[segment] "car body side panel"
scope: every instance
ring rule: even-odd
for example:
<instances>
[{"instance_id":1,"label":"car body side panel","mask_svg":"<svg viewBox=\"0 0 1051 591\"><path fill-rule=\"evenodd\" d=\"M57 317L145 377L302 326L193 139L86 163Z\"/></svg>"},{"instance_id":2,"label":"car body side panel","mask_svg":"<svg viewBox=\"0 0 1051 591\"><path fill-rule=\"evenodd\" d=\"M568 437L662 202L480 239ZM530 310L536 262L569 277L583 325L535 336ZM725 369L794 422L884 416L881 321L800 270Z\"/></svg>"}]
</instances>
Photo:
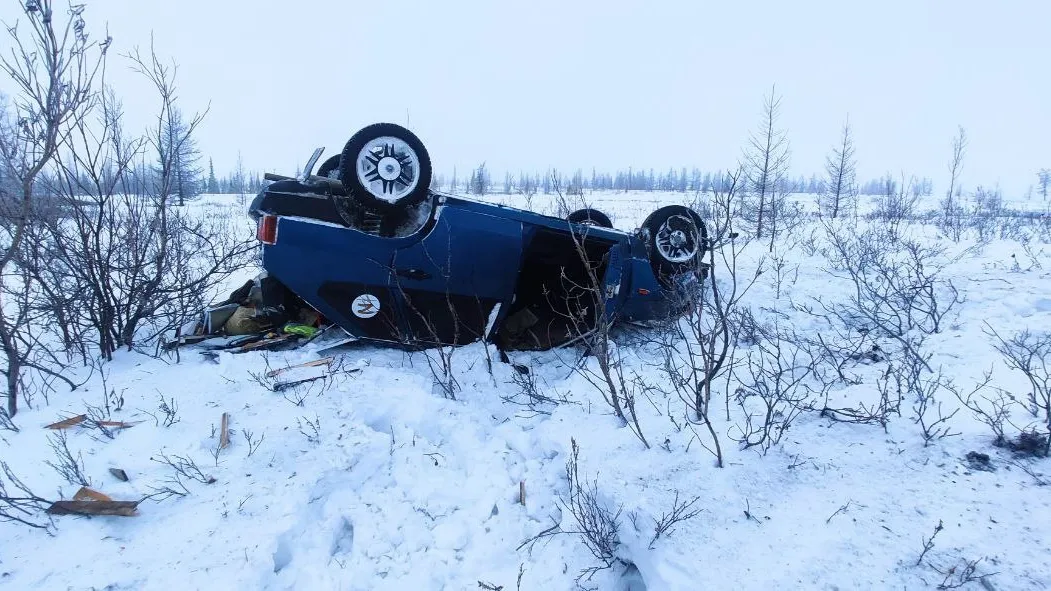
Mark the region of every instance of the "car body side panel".
<instances>
[{"instance_id":1,"label":"car body side panel","mask_svg":"<svg viewBox=\"0 0 1051 591\"><path fill-rule=\"evenodd\" d=\"M630 280L621 288L628 292L624 295L623 304L619 311L621 318L628 321L645 321L661 318L666 318L673 310L674 306L667 292L659 283L653 274L651 266L648 260L633 257L626 260L625 264L631 267Z\"/></svg>"},{"instance_id":2,"label":"car body side panel","mask_svg":"<svg viewBox=\"0 0 1051 591\"><path fill-rule=\"evenodd\" d=\"M463 344L485 337L485 330L495 306L502 303L509 304L513 296L522 254L523 224L518 221L455 207L449 207L442 210L432 229L419 241L399 244L393 255L393 277L394 293L399 300L409 332L419 341Z\"/></svg>"}]
</instances>

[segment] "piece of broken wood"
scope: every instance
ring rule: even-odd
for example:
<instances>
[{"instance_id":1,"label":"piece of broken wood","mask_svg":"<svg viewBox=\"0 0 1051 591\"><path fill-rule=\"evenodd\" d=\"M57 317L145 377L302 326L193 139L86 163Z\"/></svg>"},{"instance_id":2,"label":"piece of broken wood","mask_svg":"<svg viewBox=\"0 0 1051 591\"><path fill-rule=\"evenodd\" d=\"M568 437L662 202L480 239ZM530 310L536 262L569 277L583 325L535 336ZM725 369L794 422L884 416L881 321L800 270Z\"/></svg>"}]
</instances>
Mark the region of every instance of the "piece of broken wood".
<instances>
[{"instance_id":1,"label":"piece of broken wood","mask_svg":"<svg viewBox=\"0 0 1051 591\"><path fill-rule=\"evenodd\" d=\"M66 501L55 501L45 512L55 515L100 515L133 516L137 514L137 507L140 501L115 501L107 495L83 485L75 494L72 500Z\"/></svg>"},{"instance_id":2,"label":"piece of broken wood","mask_svg":"<svg viewBox=\"0 0 1051 591\"><path fill-rule=\"evenodd\" d=\"M229 444L229 412L223 412L221 419L221 426L219 448L224 450Z\"/></svg>"},{"instance_id":3,"label":"piece of broken wood","mask_svg":"<svg viewBox=\"0 0 1051 591\"><path fill-rule=\"evenodd\" d=\"M292 369L303 367L313 367L332 364L331 363L335 358L331 356L286 367L285 367L272 370L266 373L266 377L271 378L279 375Z\"/></svg>"},{"instance_id":4,"label":"piece of broken wood","mask_svg":"<svg viewBox=\"0 0 1051 591\"><path fill-rule=\"evenodd\" d=\"M91 501L110 502L114 500L103 493L94 490L83 485L73 496L73 501Z\"/></svg>"},{"instance_id":5,"label":"piece of broken wood","mask_svg":"<svg viewBox=\"0 0 1051 591\"><path fill-rule=\"evenodd\" d=\"M139 423L130 423L122 421L113 421L105 420L103 421L97 421L93 423L103 427L108 427L122 429L131 427Z\"/></svg>"},{"instance_id":6,"label":"piece of broken wood","mask_svg":"<svg viewBox=\"0 0 1051 591\"><path fill-rule=\"evenodd\" d=\"M219 338L219 335L198 334L200 335L190 335L180 337L163 345L161 350L170 351L182 346L198 344L205 341L217 338Z\"/></svg>"},{"instance_id":7,"label":"piece of broken wood","mask_svg":"<svg viewBox=\"0 0 1051 591\"><path fill-rule=\"evenodd\" d=\"M286 382L278 382L273 384L272 391L277 392L282 392L295 386L323 379L329 376L325 375L321 376L317 376Z\"/></svg>"},{"instance_id":8,"label":"piece of broken wood","mask_svg":"<svg viewBox=\"0 0 1051 591\"><path fill-rule=\"evenodd\" d=\"M109 472L116 478L124 482L128 482L129 478L124 470L119 468L114 468L110 467Z\"/></svg>"},{"instance_id":9,"label":"piece of broken wood","mask_svg":"<svg viewBox=\"0 0 1051 591\"><path fill-rule=\"evenodd\" d=\"M526 495L525 482L523 479L520 483L520 497L519 501L522 506L525 506Z\"/></svg>"},{"instance_id":10,"label":"piece of broken wood","mask_svg":"<svg viewBox=\"0 0 1051 591\"><path fill-rule=\"evenodd\" d=\"M244 353L252 351L269 349L298 339L298 335L288 334L261 340L246 344L231 351L233 353Z\"/></svg>"},{"instance_id":11,"label":"piece of broken wood","mask_svg":"<svg viewBox=\"0 0 1051 591\"><path fill-rule=\"evenodd\" d=\"M44 428L53 429L66 429L78 425L87 419L87 414L81 414L48 425Z\"/></svg>"},{"instance_id":12,"label":"piece of broken wood","mask_svg":"<svg viewBox=\"0 0 1051 591\"><path fill-rule=\"evenodd\" d=\"M56 501L45 511L49 514L56 515L94 515L131 516L137 515L138 501Z\"/></svg>"}]
</instances>

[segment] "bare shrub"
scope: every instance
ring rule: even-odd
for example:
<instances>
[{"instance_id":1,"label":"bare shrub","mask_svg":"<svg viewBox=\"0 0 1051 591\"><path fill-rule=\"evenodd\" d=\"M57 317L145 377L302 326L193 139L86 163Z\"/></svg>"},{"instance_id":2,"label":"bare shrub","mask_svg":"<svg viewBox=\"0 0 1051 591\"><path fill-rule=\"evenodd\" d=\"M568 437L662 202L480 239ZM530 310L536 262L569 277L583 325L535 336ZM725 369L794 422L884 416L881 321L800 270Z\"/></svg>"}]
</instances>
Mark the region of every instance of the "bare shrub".
<instances>
[{"instance_id":1,"label":"bare shrub","mask_svg":"<svg viewBox=\"0 0 1051 591\"><path fill-rule=\"evenodd\" d=\"M6 430L16 432L18 432L18 427L14 423L8 413L6 408L0 408L0 430Z\"/></svg>"},{"instance_id":2,"label":"bare shrub","mask_svg":"<svg viewBox=\"0 0 1051 591\"><path fill-rule=\"evenodd\" d=\"M820 412L821 416L840 422L871 425L878 425L887 431L887 426L893 414L900 414L901 390L903 386L901 382L901 374L894 371L893 367L889 367L877 381L878 399L875 403L869 404L860 401L856 406L839 408L830 407L827 392L824 404Z\"/></svg>"},{"instance_id":3,"label":"bare shrub","mask_svg":"<svg viewBox=\"0 0 1051 591\"><path fill-rule=\"evenodd\" d=\"M418 305L411 291L404 289L398 269L391 269L391 275L405 303L405 307L411 317L409 334L402 333L401 329L392 324L393 331L411 347L420 349L433 378L433 387L446 399L455 400L461 388L455 373L454 356L458 347L483 336L479 334L469 334L459 315L450 284L450 277L453 266L451 243L444 261L435 259L433 253L425 252L431 267L440 274L445 283L444 301L439 305Z\"/></svg>"},{"instance_id":4,"label":"bare shrub","mask_svg":"<svg viewBox=\"0 0 1051 591\"><path fill-rule=\"evenodd\" d=\"M920 565L927 554L934 546L934 541L937 536L944 528L942 520L939 520L938 524L934 529L931 535L923 540L923 546L915 564L916 566Z\"/></svg>"},{"instance_id":5,"label":"bare shrub","mask_svg":"<svg viewBox=\"0 0 1051 591\"><path fill-rule=\"evenodd\" d=\"M203 216L171 206L178 188L179 156L204 118L199 114L184 120L176 103L175 68L163 62L154 52L146 58L137 51L128 56L134 70L149 81L160 99L154 126L144 137L131 136L124 130L122 104L111 90L99 94L93 105L93 117L79 118L70 129L77 148L58 154L56 175L49 188L62 199L68 218L48 225L51 238L47 273L40 271L37 279L42 283L59 280L66 290L71 285L83 294L88 304L76 310L73 320L92 334L100 354L108 361L120 346L130 349L137 343L159 343L160 336L181 326L201 308L228 274L247 263L256 244L246 232L238 232L224 216ZM152 168L136 163L149 155L156 165Z\"/></svg>"},{"instance_id":6,"label":"bare shrub","mask_svg":"<svg viewBox=\"0 0 1051 591\"><path fill-rule=\"evenodd\" d=\"M662 513L659 518L654 518L653 534L647 547L652 550L659 539L663 537L668 537L676 526L691 520L699 515L702 509L695 506L700 500L699 496L695 497L688 501L680 499L680 493L676 490L671 509ZM637 515L633 513L629 515L634 525L638 528Z\"/></svg>"},{"instance_id":7,"label":"bare shrub","mask_svg":"<svg viewBox=\"0 0 1051 591\"><path fill-rule=\"evenodd\" d=\"M806 335L805 339L814 358L816 376L831 387L836 384L858 385L862 382L861 377L849 370L860 365L869 365L884 360L883 351L875 341L874 334L870 331L854 326L833 314L817 312L812 304L792 302L793 308L820 320L822 326L810 335Z\"/></svg>"},{"instance_id":8,"label":"bare shrub","mask_svg":"<svg viewBox=\"0 0 1051 591\"><path fill-rule=\"evenodd\" d=\"M515 394L501 397L505 402L525 408L532 415L547 415L552 414L550 408L569 402L568 398L563 395L557 398L548 395L541 384L535 367L530 367L514 365L511 375L511 382L519 389Z\"/></svg>"},{"instance_id":9,"label":"bare shrub","mask_svg":"<svg viewBox=\"0 0 1051 591\"><path fill-rule=\"evenodd\" d=\"M611 508L599 491L597 481L588 482L581 479L579 468L579 447L575 439L571 439L571 454L566 463L566 475L568 492L559 496L559 501L563 509L571 515L575 524L572 529L564 529L560 522L522 543L518 548L530 546L539 540L550 536L563 534L578 535L593 557L598 561L598 565L583 569L577 578L578 582L585 578L590 579L595 573L612 568L618 564L627 567L626 563L616 555L621 542L620 537L622 507Z\"/></svg>"},{"instance_id":10,"label":"bare shrub","mask_svg":"<svg viewBox=\"0 0 1051 591\"><path fill-rule=\"evenodd\" d=\"M740 248L733 225L734 213L738 206L736 190L740 172L727 176L728 191L714 193L710 208L709 239L705 268L694 269L698 275L707 274L697 294L684 289L673 290L671 297L676 306L687 309L683 318L674 318L660 331L661 370L667 378L666 385L653 386L667 395L673 394L684 403L688 420L704 426L712 442L711 447L701 441L701 445L715 456L717 466L722 467L723 461L721 445L711 418L712 383L729 369L726 363L737 343L756 328L749 309L739 307L742 299L763 272L762 261L751 277L744 281L739 278L738 263ZM716 259L715 250L721 251L720 260Z\"/></svg>"},{"instance_id":11,"label":"bare shrub","mask_svg":"<svg viewBox=\"0 0 1051 591\"><path fill-rule=\"evenodd\" d=\"M163 481L163 486L153 488L154 492L148 497L163 500L173 497L179 497L189 495L191 491L186 484L193 482L208 485L215 483L217 479L204 473L192 458L177 455L171 456L163 454L150 459L171 468L169 476Z\"/></svg>"},{"instance_id":12,"label":"bare shrub","mask_svg":"<svg viewBox=\"0 0 1051 591\"><path fill-rule=\"evenodd\" d=\"M247 457L251 457L258 450L265 438L265 433L257 437L255 436L254 432L243 428L241 432L245 440L248 447L247 452Z\"/></svg>"},{"instance_id":13,"label":"bare shrub","mask_svg":"<svg viewBox=\"0 0 1051 591\"><path fill-rule=\"evenodd\" d=\"M911 189L915 184L915 178L907 182L902 173L900 183L888 174L881 181L883 189L878 197L873 217L884 224L890 237L896 237L901 224L912 218L916 215L916 206L920 196Z\"/></svg>"},{"instance_id":14,"label":"bare shrub","mask_svg":"<svg viewBox=\"0 0 1051 591\"><path fill-rule=\"evenodd\" d=\"M734 439L745 449L756 447L764 454L779 443L784 434L801 414L813 408L810 390L805 382L814 372L814 360L804 342L798 335L775 324L765 332L765 338L748 352L742 373L739 377L741 384L737 400L745 416L744 424L735 426L739 434Z\"/></svg>"},{"instance_id":15,"label":"bare shrub","mask_svg":"<svg viewBox=\"0 0 1051 591\"><path fill-rule=\"evenodd\" d=\"M942 582L938 584L937 589L942 590L958 589L973 583L979 583L986 588L991 587L986 579L1000 573L996 572L981 574L978 573L978 565L984 558L973 560L961 559L948 568L935 568L935 570L944 576Z\"/></svg>"},{"instance_id":16,"label":"bare shrub","mask_svg":"<svg viewBox=\"0 0 1051 591\"><path fill-rule=\"evenodd\" d=\"M996 396L983 396L979 399L976 394L983 389L980 387L968 393L964 394L958 391L954 392L962 404L971 411L977 419L988 426L993 433L994 437L993 443L997 446L1006 446L1008 439L1005 429L1006 425L1010 425L1009 417L1011 413L1011 409L1019 404L1015 398L998 389ZM991 379L991 374L987 374L987 381Z\"/></svg>"},{"instance_id":17,"label":"bare shrub","mask_svg":"<svg viewBox=\"0 0 1051 591\"><path fill-rule=\"evenodd\" d=\"M602 262L592 259L587 248L587 225L582 230L568 225L576 257L585 272L581 281L569 278L563 271L564 302L546 302L558 314L567 320L575 340L585 348L585 355L579 362L572 364L575 372L582 377L601 394L618 419L633 432L646 448L650 447L639 422L635 404L637 392L645 390L646 386L639 375L629 376L620 347L615 344L612 334L613 314L607 307L604 285L598 273ZM553 180L557 206L567 212L572 209L562 191L557 178ZM589 357L595 360L593 365L587 361Z\"/></svg>"},{"instance_id":18,"label":"bare shrub","mask_svg":"<svg viewBox=\"0 0 1051 591\"><path fill-rule=\"evenodd\" d=\"M1031 415L1043 422L1044 436L1044 447L1042 455L1046 456L1051 450L1051 333L1035 334L1028 329L1017 333L1009 339L1005 340L993 329L987 325L987 333L996 339L994 347L1001 355L1006 365L1010 368L1020 372L1025 376L1031 388L1027 400L1027 407Z\"/></svg>"},{"instance_id":19,"label":"bare shrub","mask_svg":"<svg viewBox=\"0 0 1051 591\"><path fill-rule=\"evenodd\" d=\"M899 371L903 374L905 389L913 400L913 420L920 427L925 447L935 440L958 435L951 430L950 421L960 411L958 407L947 413L943 408L942 393L956 391L951 381L940 372L929 377L925 377L924 367L916 360L910 357L906 357Z\"/></svg>"},{"instance_id":20,"label":"bare shrub","mask_svg":"<svg viewBox=\"0 0 1051 591\"><path fill-rule=\"evenodd\" d=\"M68 125L83 117L92 100L91 86L110 46L110 37L96 43L90 40L83 17L84 5L72 5L64 20L54 13L51 0L26 2L22 7L25 21L6 28L10 41L10 50L0 55L0 69L10 81L13 91L12 112L0 108L0 168L13 189L10 196L0 186L0 243L4 252L0 259L0 335L0 345L6 358L7 416L17 415L23 372L31 357L25 343L37 343L37 337L24 335L33 325L28 319L28 298L8 300L13 282L23 287L20 293L28 293L25 270L9 273L12 264L22 255L29 228L45 209L39 205L38 179L68 139ZM40 319L39 325L48 326L47 319Z\"/></svg>"},{"instance_id":21,"label":"bare shrub","mask_svg":"<svg viewBox=\"0 0 1051 591\"><path fill-rule=\"evenodd\" d=\"M50 522L44 522L37 518L44 511L50 502L33 493L13 472L6 462L0 461L0 506L0 522L12 522L35 528L45 529L50 526Z\"/></svg>"},{"instance_id":22,"label":"bare shrub","mask_svg":"<svg viewBox=\"0 0 1051 591\"><path fill-rule=\"evenodd\" d=\"M319 415L316 414L313 420L306 417L297 418L297 424L299 432L304 436L309 443L316 445L320 443L321 435L321 424Z\"/></svg>"},{"instance_id":23,"label":"bare shrub","mask_svg":"<svg viewBox=\"0 0 1051 591\"><path fill-rule=\"evenodd\" d=\"M178 405L175 398L166 399L163 394L158 393L159 399L159 403L157 408L159 415L155 413L143 410L143 412L153 418L156 426L170 427L177 423L181 420L178 415Z\"/></svg>"},{"instance_id":24,"label":"bare shrub","mask_svg":"<svg viewBox=\"0 0 1051 591\"><path fill-rule=\"evenodd\" d=\"M951 281L940 277L947 263L943 249L902 237L891 238L885 229L869 229L863 232L845 231L825 222L829 245L826 252L831 267L825 270L832 276L849 280L852 288L846 302L826 303L818 298L825 311L835 317L848 329L869 332L895 339L908 356L923 359L918 350L919 341L909 334L914 330L922 336L940 332L948 315L960 301L959 293Z\"/></svg>"},{"instance_id":25,"label":"bare shrub","mask_svg":"<svg viewBox=\"0 0 1051 591\"><path fill-rule=\"evenodd\" d=\"M601 499L596 480L590 483L582 482L579 472L579 445L572 439L572 454L566 465L566 476L569 488L568 498L562 498L563 507L568 510L576 523L577 531L565 533L578 533L585 545L602 566L586 569L585 573L591 574L614 565L617 561L616 552L619 543L619 530L621 526L621 508L612 509Z\"/></svg>"},{"instance_id":26,"label":"bare shrub","mask_svg":"<svg viewBox=\"0 0 1051 591\"><path fill-rule=\"evenodd\" d=\"M68 446L66 430L59 430L48 437L50 447L56 453L56 463L46 459L45 464L53 468L68 484L82 486L90 486L92 482L84 475L85 469L82 456L79 452L75 456Z\"/></svg>"}]
</instances>

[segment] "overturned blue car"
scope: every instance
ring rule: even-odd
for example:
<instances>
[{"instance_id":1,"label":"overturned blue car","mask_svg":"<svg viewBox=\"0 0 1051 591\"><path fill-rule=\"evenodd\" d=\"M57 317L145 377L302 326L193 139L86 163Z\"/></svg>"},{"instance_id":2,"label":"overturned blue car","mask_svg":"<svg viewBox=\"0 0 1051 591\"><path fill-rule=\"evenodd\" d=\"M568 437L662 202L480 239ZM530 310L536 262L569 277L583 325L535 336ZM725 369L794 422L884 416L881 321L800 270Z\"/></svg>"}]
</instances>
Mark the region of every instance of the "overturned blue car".
<instances>
[{"instance_id":1,"label":"overturned blue car","mask_svg":"<svg viewBox=\"0 0 1051 591\"><path fill-rule=\"evenodd\" d=\"M690 208L674 205L657 209L633 232L613 229L606 215L585 206L561 218L454 196L431 189L431 163L425 146L412 132L395 124L381 123L365 127L348 140L341 153L326 160L313 172L322 150L317 149L298 178L267 174L268 185L255 198L248 213L256 221L265 272L257 280L261 314L277 310L292 318L291 308L305 308L323 323L339 327L352 339L410 347L464 344L483 339L505 350L537 350L567 345L586 337L601 322L646 322L681 315L686 308L682 294L692 292L705 277L706 228L700 216Z\"/></svg>"}]
</instances>

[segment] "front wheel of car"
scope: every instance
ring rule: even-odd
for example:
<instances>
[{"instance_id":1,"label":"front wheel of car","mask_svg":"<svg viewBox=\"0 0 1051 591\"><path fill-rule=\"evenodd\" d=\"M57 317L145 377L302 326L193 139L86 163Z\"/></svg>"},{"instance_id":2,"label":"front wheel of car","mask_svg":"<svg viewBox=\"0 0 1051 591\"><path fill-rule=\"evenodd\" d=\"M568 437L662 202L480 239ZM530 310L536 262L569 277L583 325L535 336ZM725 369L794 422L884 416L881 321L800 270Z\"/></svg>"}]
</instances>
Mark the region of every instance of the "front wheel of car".
<instances>
[{"instance_id":1,"label":"front wheel of car","mask_svg":"<svg viewBox=\"0 0 1051 591\"><path fill-rule=\"evenodd\" d=\"M659 209L650 214L644 221L641 229L655 274L664 282L671 276L698 268L707 248L707 229L701 217L690 208L678 205L671 205Z\"/></svg>"},{"instance_id":2,"label":"front wheel of car","mask_svg":"<svg viewBox=\"0 0 1051 591\"><path fill-rule=\"evenodd\" d=\"M339 163L339 172L341 181L353 199L366 208L380 214L388 214L400 212L421 202L427 197L431 180L432 170L428 152L418 137L406 128L390 123L378 123L363 128L351 137L344 147Z\"/></svg>"}]
</instances>

